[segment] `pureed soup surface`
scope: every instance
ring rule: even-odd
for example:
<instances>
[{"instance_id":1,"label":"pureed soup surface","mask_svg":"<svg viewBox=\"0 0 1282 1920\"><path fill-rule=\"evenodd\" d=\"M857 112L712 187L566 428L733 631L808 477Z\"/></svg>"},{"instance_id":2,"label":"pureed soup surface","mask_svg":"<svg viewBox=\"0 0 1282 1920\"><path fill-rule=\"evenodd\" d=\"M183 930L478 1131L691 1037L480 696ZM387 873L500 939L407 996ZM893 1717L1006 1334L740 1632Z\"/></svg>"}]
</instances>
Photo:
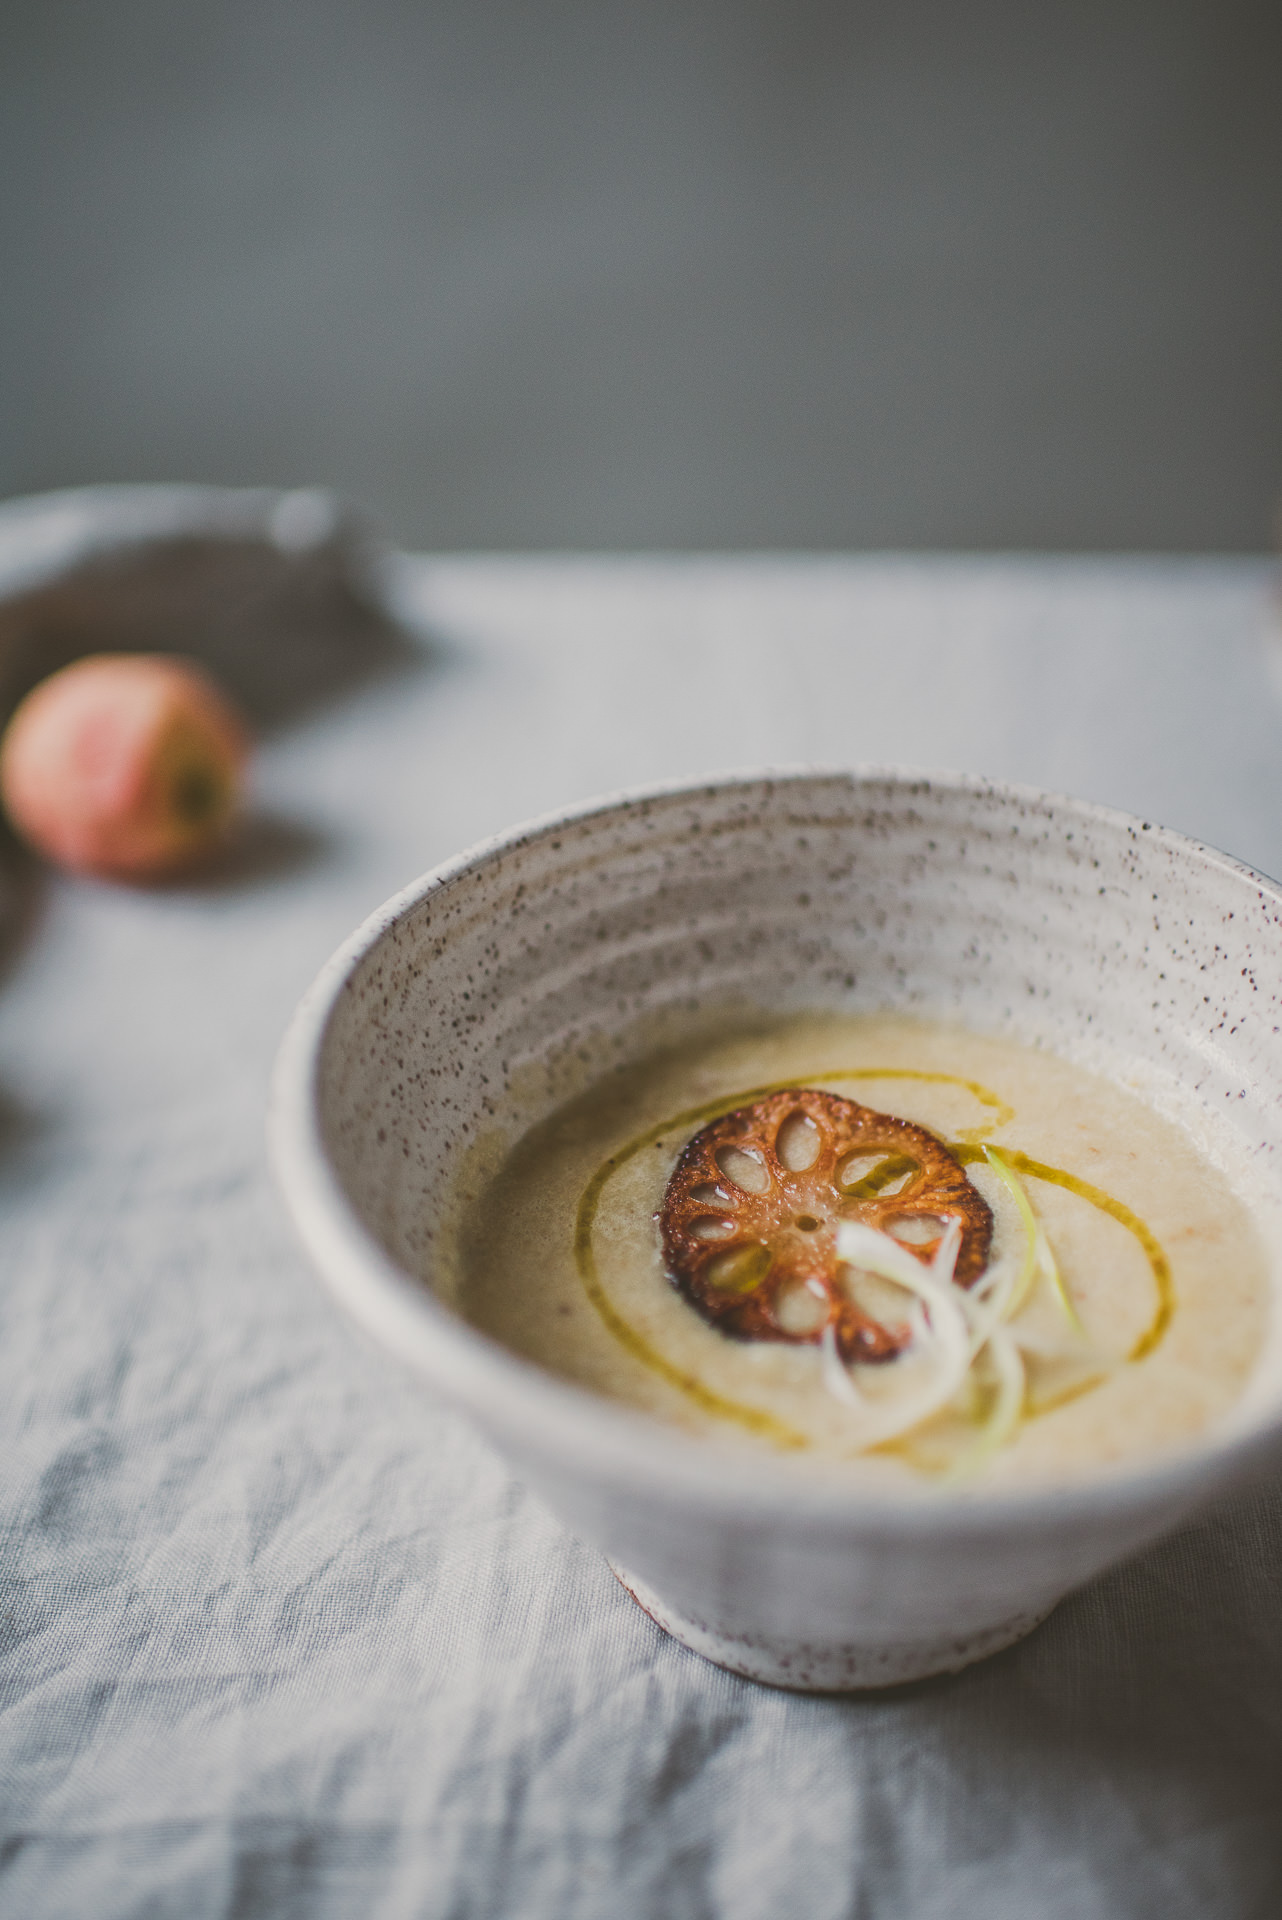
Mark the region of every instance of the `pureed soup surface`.
<instances>
[{"instance_id":1,"label":"pureed soup surface","mask_svg":"<svg viewBox=\"0 0 1282 1920\"><path fill-rule=\"evenodd\" d=\"M465 1195L438 1285L476 1326L549 1370L699 1434L840 1462L883 1481L999 1482L1072 1476L1189 1440L1235 1404L1267 1337L1272 1297L1270 1262L1250 1209L1183 1131L1131 1092L1044 1051L897 1016L804 1016L614 1070L520 1139L494 1174Z\"/></svg>"}]
</instances>

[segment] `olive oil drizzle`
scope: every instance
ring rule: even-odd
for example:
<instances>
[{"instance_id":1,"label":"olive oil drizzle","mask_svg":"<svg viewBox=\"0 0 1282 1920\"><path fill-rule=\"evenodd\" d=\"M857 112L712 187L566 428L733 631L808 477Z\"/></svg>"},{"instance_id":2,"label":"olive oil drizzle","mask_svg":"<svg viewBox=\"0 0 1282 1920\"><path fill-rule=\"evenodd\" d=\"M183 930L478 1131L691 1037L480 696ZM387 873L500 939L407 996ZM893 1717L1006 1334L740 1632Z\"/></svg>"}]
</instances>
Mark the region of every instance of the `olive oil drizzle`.
<instances>
[{"instance_id":1,"label":"olive oil drizzle","mask_svg":"<svg viewBox=\"0 0 1282 1920\"><path fill-rule=\"evenodd\" d=\"M696 1377L667 1361L616 1309L601 1287L590 1245L590 1220L585 1236L581 1210L575 1243L576 1259L587 1295L610 1332L633 1357L682 1393L705 1412L736 1423L788 1450L804 1449L811 1444L806 1435L764 1411L717 1394Z\"/></svg>"},{"instance_id":2,"label":"olive oil drizzle","mask_svg":"<svg viewBox=\"0 0 1282 1920\"><path fill-rule=\"evenodd\" d=\"M650 1145L661 1145L668 1134L684 1134L690 1128L799 1084L795 1078L716 1098L671 1116L632 1139L603 1161L584 1189L576 1215L574 1247L576 1265L585 1293L610 1333L636 1359L710 1415L731 1421L784 1449L801 1450L812 1444L807 1436L772 1415L710 1390L694 1375L672 1364L616 1309L602 1286L592 1245L592 1230L604 1190L615 1174ZM1005 1158L1021 1175L1063 1188L1117 1220L1137 1238L1148 1260L1159 1299L1154 1318L1125 1358L1135 1363L1156 1349L1170 1324L1176 1302L1168 1257L1148 1226L1124 1203L1068 1171L1041 1163L1013 1148L1004 1147ZM862 1068L805 1076L805 1084L894 1079L957 1086L968 1092L994 1116L973 1127L960 1130L949 1148L963 1166L982 1160L982 1140L1015 1118L1015 1110L988 1087L960 1076L912 1069ZM1036 1410L1046 1413L1099 1383L1092 1380Z\"/></svg>"},{"instance_id":3,"label":"olive oil drizzle","mask_svg":"<svg viewBox=\"0 0 1282 1920\"><path fill-rule=\"evenodd\" d=\"M1006 1147L1001 1150L1009 1164L1024 1176L1067 1190L1117 1221L1135 1236L1146 1255L1154 1281L1158 1303L1153 1319L1126 1356L1128 1363L1140 1360L1155 1349L1169 1328L1175 1308L1174 1286L1168 1257L1151 1229L1125 1204L1103 1190L1064 1170L1038 1162L1016 1149ZM965 1166L981 1155L962 1142L952 1146L954 1154Z\"/></svg>"}]
</instances>

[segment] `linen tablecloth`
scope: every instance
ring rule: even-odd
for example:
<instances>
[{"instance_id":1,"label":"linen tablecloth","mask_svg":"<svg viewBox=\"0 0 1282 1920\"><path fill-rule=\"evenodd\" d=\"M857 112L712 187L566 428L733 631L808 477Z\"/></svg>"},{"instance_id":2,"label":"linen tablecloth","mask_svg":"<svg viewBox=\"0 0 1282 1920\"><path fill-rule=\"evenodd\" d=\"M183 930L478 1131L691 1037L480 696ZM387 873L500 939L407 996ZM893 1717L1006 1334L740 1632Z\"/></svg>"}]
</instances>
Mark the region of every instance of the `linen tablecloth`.
<instances>
[{"instance_id":1,"label":"linen tablecloth","mask_svg":"<svg viewBox=\"0 0 1282 1920\"><path fill-rule=\"evenodd\" d=\"M714 1669L666 1638L470 1430L340 1321L297 1248L264 1166L263 1103L271 1056L295 1000L338 940L389 893L447 855L521 817L629 783L767 763L896 763L1009 776L1119 804L1282 873L1282 722L1273 575L1262 561L763 558L446 558L400 561L395 591L424 646L396 671L267 742L257 767L261 827L236 865L200 885L145 893L64 880L27 884L0 996L0 1554L0 1913L144 1920L498 1920L942 1919L1265 1920L1282 1910L1282 1492L1267 1487L1093 1583L1016 1649L960 1675L883 1696L810 1698L769 1691Z\"/></svg>"}]
</instances>

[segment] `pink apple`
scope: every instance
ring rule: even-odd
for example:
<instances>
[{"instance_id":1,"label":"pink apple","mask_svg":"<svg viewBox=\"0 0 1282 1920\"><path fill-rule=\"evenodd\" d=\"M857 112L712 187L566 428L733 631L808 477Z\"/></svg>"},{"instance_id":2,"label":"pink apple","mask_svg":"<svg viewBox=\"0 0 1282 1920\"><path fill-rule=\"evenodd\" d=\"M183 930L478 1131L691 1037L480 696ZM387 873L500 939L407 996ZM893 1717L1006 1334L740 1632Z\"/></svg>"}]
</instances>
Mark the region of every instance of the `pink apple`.
<instances>
[{"instance_id":1,"label":"pink apple","mask_svg":"<svg viewBox=\"0 0 1282 1920\"><path fill-rule=\"evenodd\" d=\"M46 857L69 870L138 881L173 874L195 865L223 839L238 805L249 736L239 717L205 673L193 665L165 655L100 654L82 658L39 683L17 707L0 742L0 798L16 831Z\"/></svg>"}]
</instances>

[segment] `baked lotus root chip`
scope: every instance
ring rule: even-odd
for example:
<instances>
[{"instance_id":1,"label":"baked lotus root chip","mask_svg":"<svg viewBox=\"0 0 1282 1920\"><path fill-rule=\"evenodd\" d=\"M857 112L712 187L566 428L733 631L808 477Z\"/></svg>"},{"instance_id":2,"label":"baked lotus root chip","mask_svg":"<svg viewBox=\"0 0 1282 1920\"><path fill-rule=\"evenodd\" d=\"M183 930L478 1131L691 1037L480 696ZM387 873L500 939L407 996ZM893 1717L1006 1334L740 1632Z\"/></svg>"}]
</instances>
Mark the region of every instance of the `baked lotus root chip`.
<instances>
[{"instance_id":1,"label":"baked lotus root chip","mask_svg":"<svg viewBox=\"0 0 1282 1920\"><path fill-rule=\"evenodd\" d=\"M973 1283L987 1266L992 1230L991 1211L956 1159L933 1134L921 1127L823 1091L789 1089L723 1115L692 1137L677 1160L658 1215L667 1274L708 1322L736 1339L818 1344L830 1324L844 1361L889 1361L908 1343L909 1329L886 1327L854 1303L842 1285L835 1238L841 1220L858 1220L899 1240L926 1265L952 1219L961 1222L961 1240L954 1278L961 1286Z\"/></svg>"}]
</instances>

